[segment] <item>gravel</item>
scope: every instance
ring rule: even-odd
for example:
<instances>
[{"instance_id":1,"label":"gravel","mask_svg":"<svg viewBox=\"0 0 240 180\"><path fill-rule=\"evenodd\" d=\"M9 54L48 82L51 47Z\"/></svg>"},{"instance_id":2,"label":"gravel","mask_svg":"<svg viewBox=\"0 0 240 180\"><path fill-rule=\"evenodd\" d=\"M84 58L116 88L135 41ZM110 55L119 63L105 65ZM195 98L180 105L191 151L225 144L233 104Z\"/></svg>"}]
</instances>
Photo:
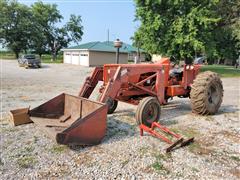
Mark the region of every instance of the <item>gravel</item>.
<instances>
[{"instance_id":1,"label":"gravel","mask_svg":"<svg viewBox=\"0 0 240 180\"><path fill-rule=\"evenodd\" d=\"M8 114L9 110L29 106L34 107L63 92L76 95L84 81L85 78L93 69L78 66L62 64L44 64L42 69L26 69L18 67L16 61L10 60L0 60L1 67L2 90L1 127L0 125L1 152L0 167L1 179L43 179L50 178L73 179L192 179L240 179L240 137L239 114L240 101L239 94L239 85L240 78L222 78L224 87L224 96L223 103L218 113L213 116L200 116L192 114L189 102L189 99L183 99L175 98L167 105L162 107L162 115L161 122L177 132L187 137L195 136L196 141L192 145L178 149L169 154L165 154L165 149L169 146L161 141L148 135L140 136L139 131L134 119L135 106L120 103L115 113L108 116L107 133L102 143L96 146L73 146L69 147L56 144L56 142L47 137L43 131L33 124L28 124L14 127L9 124L9 118ZM95 92L91 99L95 99L97 93Z\"/></svg>"}]
</instances>

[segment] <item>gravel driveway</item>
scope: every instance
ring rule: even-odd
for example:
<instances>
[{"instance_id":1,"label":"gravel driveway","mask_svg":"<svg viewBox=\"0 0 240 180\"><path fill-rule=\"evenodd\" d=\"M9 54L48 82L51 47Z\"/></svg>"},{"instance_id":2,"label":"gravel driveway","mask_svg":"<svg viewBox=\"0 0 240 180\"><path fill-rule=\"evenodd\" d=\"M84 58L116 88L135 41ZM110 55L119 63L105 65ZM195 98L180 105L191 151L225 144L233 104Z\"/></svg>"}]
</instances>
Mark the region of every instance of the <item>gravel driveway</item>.
<instances>
[{"instance_id":1,"label":"gravel driveway","mask_svg":"<svg viewBox=\"0 0 240 180\"><path fill-rule=\"evenodd\" d=\"M211 116L200 116L192 114L188 99L183 99L175 98L167 105L162 108L162 115L161 122L177 132L187 137L195 136L196 142L189 146L184 148L178 149L170 154L165 154L164 149L168 146L166 143L147 135L140 137L138 128L135 123L134 114L136 107L131 105L120 103L115 113L108 116L108 127L106 136L100 145L88 147L76 146L70 148L66 146L58 145L52 140L47 137L44 132L33 124L12 127L8 122L9 118L7 112L11 109L30 106L34 107L65 91L76 96L85 78L93 69L78 66L62 64L44 64L42 69L26 69L18 67L17 62L12 60L0 60L1 68L2 91L1 126L1 150L0 169L1 179L44 179L48 178L73 179L166 179L240 179L240 132L239 113L240 103L239 92L240 78L226 78L222 79L224 87L224 98L223 103L218 114ZM90 98L95 99L96 93Z\"/></svg>"}]
</instances>

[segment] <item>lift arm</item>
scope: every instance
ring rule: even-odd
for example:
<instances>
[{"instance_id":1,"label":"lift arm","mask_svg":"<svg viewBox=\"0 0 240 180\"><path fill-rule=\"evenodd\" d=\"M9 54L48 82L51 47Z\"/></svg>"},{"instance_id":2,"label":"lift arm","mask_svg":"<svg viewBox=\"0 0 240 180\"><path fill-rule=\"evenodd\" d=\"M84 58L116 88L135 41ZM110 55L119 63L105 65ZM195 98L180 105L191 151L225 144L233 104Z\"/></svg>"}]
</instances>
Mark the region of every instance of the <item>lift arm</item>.
<instances>
[{"instance_id":1,"label":"lift arm","mask_svg":"<svg viewBox=\"0 0 240 180\"><path fill-rule=\"evenodd\" d=\"M91 76L87 77L82 87L81 88L78 96L80 97L89 98L93 91L99 81L103 81L103 68L101 67L96 67L92 73Z\"/></svg>"}]
</instances>

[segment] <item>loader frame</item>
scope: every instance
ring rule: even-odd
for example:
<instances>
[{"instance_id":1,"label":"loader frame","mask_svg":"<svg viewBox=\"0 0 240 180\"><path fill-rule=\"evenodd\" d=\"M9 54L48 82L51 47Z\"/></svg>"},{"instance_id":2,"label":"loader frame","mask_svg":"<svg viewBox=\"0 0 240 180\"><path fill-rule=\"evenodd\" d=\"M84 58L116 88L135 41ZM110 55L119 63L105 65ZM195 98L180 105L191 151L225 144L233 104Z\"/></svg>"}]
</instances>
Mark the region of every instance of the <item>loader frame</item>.
<instances>
[{"instance_id":1,"label":"loader frame","mask_svg":"<svg viewBox=\"0 0 240 180\"><path fill-rule=\"evenodd\" d=\"M171 67L169 58L162 58L158 63L152 64L107 64L103 67L96 67L93 72L91 76L86 78L86 80L79 93L79 97L89 98L94 89L99 81L103 81L103 85L99 90L100 96L99 101L104 103L110 98L114 100L120 101L132 104L137 105L141 99L148 96L152 96L156 97L161 104L166 104L169 98L176 96L183 97L189 97L189 95L192 83L199 71L200 67L199 65L184 65L183 70L183 74L181 80L174 80L169 74Z\"/></svg>"}]
</instances>

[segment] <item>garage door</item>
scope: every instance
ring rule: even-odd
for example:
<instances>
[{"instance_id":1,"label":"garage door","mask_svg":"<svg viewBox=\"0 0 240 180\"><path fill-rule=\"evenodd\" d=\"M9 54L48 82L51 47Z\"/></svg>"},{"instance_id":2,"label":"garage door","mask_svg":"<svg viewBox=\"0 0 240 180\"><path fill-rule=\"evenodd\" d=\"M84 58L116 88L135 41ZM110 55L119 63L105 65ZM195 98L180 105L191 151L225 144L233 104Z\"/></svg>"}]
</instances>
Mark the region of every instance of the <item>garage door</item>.
<instances>
[{"instance_id":1,"label":"garage door","mask_svg":"<svg viewBox=\"0 0 240 180\"><path fill-rule=\"evenodd\" d=\"M79 65L79 58L80 60L79 55L78 53L72 53L72 64Z\"/></svg>"},{"instance_id":2,"label":"garage door","mask_svg":"<svg viewBox=\"0 0 240 180\"><path fill-rule=\"evenodd\" d=\"M89 66L89 61L88 54L80 54L80 65L85 66Z\"/></svg>"},{"instance_id":3,"label":"garage door","mask_svg":"<svg viewBox=\"0 0 240 180\"><path fill-rule=\"evenodd\" d=\"M65 53L64 59L64 63L68 63L71 64L72 63L71 60L71 53Z\"/></svg>"}]
</instances>

